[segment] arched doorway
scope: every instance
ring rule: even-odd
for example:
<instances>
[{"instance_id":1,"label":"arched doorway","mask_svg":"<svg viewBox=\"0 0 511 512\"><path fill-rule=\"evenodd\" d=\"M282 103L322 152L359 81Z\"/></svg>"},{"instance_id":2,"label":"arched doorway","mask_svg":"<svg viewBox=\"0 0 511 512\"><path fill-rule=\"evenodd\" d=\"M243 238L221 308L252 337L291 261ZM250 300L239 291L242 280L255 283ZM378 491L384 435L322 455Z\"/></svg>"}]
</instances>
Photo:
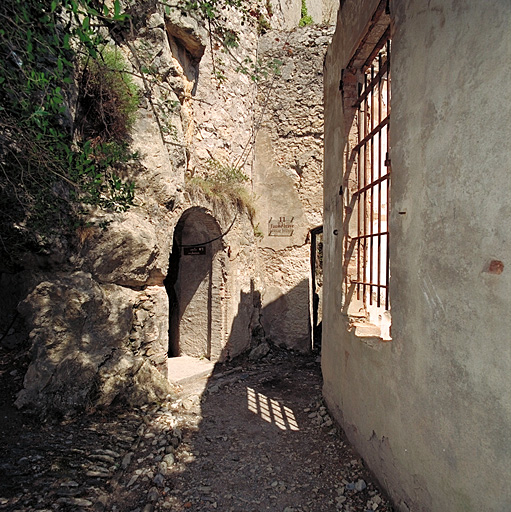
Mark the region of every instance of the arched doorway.
<instances>
[{"instance_id":1,"label":"arched doorway","mask_svg":"<svg viewBox=\"0 0 511 512\"><path fill-rule=\"evenodd\" d=\"M165 282L170 304L169 321L169 357L184 355L215 360L220 357L223 346L224 335L223 331L222 296L224 288L223 269L225 265L220 225L204 208L194 207L184 212L175 228L172 252L169 263L169 272Z\"/></svg>"}]
</instances>

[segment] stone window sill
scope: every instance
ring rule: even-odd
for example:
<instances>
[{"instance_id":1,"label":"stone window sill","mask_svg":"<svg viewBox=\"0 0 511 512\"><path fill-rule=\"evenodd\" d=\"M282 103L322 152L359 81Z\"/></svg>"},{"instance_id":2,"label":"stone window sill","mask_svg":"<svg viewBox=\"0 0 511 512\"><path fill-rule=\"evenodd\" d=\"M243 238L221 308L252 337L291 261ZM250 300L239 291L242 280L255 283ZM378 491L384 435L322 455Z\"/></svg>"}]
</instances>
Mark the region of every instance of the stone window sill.
<instances>
[{"instance_id":1,"label":"stone window sill","mask_svg":"<svg viewBox=\"0 0 511 512\"><path fill-rule=\"evenodd\" d=\"M358 319L350 319L349 324L349 330L354 332L355 336L362 342L367 345L374 348L381 347L381 345L389 342L392 338L382 336L382 332L380 326Z\"/></svg>"}]
</instances>

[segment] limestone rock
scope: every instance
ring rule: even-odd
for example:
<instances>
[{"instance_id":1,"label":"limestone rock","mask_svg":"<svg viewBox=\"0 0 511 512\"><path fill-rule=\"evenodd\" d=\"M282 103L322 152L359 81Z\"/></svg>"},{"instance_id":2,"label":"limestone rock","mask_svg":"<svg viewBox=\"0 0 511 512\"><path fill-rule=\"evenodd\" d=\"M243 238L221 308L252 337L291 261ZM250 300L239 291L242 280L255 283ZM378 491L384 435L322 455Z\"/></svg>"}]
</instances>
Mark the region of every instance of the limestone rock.
<instances>
[{"instance_id":1,"label":"limestone rock","mask_svg":"<svg viewBox=\"0 0 511 512\"><path fill-rule=\"evenodd\" d=\"M162 246L170 245L170 240L162 245L161 236L157 235L155 226L140 212L130 212L122 220L111 224L107 230L102 231L88 243L85 255L86 265L97 280L103 283L113 283L125 286L140 286L148 284L161 284L165 275L168 264L168 252L163 254L161 250Z\"/></svg>"},{"instance_id":2,"label":"limestone rock","mask_svg":"<svg viewBox=\"0 0 511 512\"><path fill-rule=\"evenodd\" d=\"M156 28L164 26L164 20L163 16L159 13L153 13L150 17L148 21L148 28Z\"/></svg>"},{"instance_id":3,"label":"limestone rock","mask_svg":"<svg viewBox=\"0 0 511 512\"><path fill-rule=\"evenodd\" d=\"M15 404L19 407L28 407L41 413L72 414L89 406L108 405L115 399L132 403L143 403L168 394L168 385L164 376L145 359L135 355L126 348L133 320L133 305L138 295L135 291L111 285L102 287L93 280L91 275L83 272L52 275L50 280L42 281L19 306L20 311L25 317L30 328L32 362L25 377L23 390L19 394Z\"/></svg>"},{"instance_id":4,"label":"limestone rock","mask_svg":"<svg viewBox=\"0 0 511 512\"><path fill-rule=\"evenodd\" d=\"M252 350L249 355L249 360L254 361L258 360L262 358L268 354L270 350L270 347L268 343L264 342L263 342Z\"/></svg>"},{"instance_id":5,"label":"limestone rock","mask_svg":"<svg viewBox=\"0 0 511 512\"><path fill-rule=\"evenodd\" d=\"M179 7L178 2L169 2L170 5L175 4L175 7L171 7L169 11L166 15L166 20L167 32L172 36L179 40L186 49L195 59L200 60L205 50L207 38L207 34L204 28L200 26L197 20L190 15L184 14Z\"/></svg>"}]
</instances>

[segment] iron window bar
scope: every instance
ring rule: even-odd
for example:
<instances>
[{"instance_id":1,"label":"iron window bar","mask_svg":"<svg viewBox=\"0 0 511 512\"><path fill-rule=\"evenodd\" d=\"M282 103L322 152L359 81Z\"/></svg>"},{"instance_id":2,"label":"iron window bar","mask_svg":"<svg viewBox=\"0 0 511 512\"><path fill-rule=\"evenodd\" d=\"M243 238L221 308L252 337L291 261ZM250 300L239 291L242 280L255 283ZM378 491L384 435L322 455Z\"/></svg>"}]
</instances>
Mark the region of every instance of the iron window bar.
<instances>
[{"instance_id":1,"label":"iron window bar","mask_svg":"<svg viewBox=\"0 0 511 512\"><path fill-rule=\"evenodd\" d=\"M360 71L363 75L363 83L359 83L358 96L353 106L357 111L356 119L357 127L357 142L351 150L357 161L356 172L356 190L352 192L352 199L355 203L356 219L356 236L348 236L356 249L351 257L355 259L356 267L355 275L350 276L347 271L347 285L355 285L358 300L362 299L365 306L370 305L375 301L377 307L390 308L389 293L390 266L389 262L390 234L388 228L388 216L390 208L390 180L391 170L389 157L390 99L390 26L382 36Z\"/></svg>"}]
</instances>

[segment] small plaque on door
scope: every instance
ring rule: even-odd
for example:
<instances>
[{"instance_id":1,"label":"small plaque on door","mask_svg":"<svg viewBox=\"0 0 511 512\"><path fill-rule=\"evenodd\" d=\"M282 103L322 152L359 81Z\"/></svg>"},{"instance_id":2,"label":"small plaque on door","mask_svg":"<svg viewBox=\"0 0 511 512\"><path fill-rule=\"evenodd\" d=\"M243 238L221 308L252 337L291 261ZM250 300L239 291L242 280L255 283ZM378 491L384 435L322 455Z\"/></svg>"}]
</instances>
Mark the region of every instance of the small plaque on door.
<instances>
[{"instance_id":1,"label":"small plaque on door","mask_svg":"<svg viewBox=\"0 0 511 512\"><path fill-rule=\"evenodd\" d=\"M206 246L204 245L199 245L201 246L188 247L184 247L184 255L205 255L206 253Z\"/></svg>"}]
</instances>

